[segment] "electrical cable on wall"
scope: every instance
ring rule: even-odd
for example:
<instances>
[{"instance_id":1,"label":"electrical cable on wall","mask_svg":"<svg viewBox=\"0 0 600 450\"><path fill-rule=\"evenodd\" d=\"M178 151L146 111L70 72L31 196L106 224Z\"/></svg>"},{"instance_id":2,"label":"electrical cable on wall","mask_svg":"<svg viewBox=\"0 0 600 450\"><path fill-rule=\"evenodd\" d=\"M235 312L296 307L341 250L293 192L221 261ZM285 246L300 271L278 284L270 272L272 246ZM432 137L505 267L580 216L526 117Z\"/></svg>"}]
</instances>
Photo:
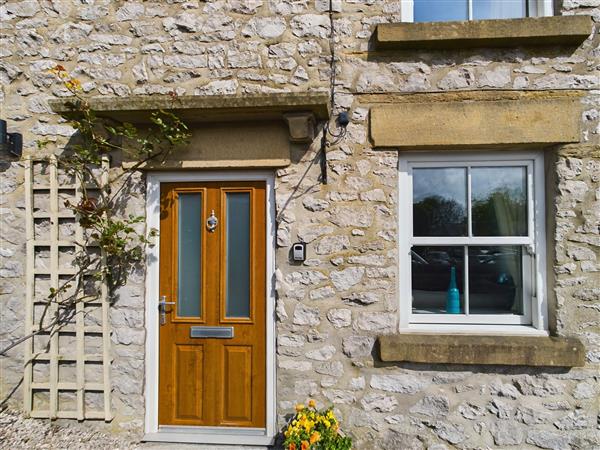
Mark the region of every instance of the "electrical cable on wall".
<instances>
[{"instance_id":1,"label":"electrical cable on wall","mask_svg":"<svg viewBox=\"0 0 600 450\"><path fill-rule=\"evenodd\" d=\"M332 132L330 126L332 117L329 118L324 127L321 143L320 161L321 173L321 182L326 185L328 182L327 167L327 148L340 142L346 136L346 129L345 127L348 123L348 118L346 112L340 114L338 122L341 125L339 133ZM335 107L336 64L335 43L335 27L333 13L333 0L329 0L329 8L328 12L330 24L330 32L329 36L330 46L330 107L332 115ZM334 137L333 141L329 141L328 136Z\"/></svg>"},{"instance_id":2,"label":"electrical cable on wall","mask_svg":"<svg viewBox=\"0 0 600 450\"><path fill-rule=\"evenodd\" d=\"M312 167L319 160L321 172L320 182L324 184L328 184L327 167L327 148L340 142L346 136L346 126L349 122L348 113L344 111L339 114L337 121L340 126L340 131L337 133L333 133L330 128L330 123L333 116L330 116L324 126L321 141L321 147L319 152L311 159L310 163L300 178L301 180L305 178ZM330 110L332 115L335 105L336 64L335 45L334 39L335 35L332 0L329 0L329 11L328 11L330 23L330 58ZM281 208L276 218L276 222L279 223L290 202L296 197L300 187L300 181L297 186L293 189L292 193ZM334 139L329 141L329 135Z\"/></svg>"}]
</instances>

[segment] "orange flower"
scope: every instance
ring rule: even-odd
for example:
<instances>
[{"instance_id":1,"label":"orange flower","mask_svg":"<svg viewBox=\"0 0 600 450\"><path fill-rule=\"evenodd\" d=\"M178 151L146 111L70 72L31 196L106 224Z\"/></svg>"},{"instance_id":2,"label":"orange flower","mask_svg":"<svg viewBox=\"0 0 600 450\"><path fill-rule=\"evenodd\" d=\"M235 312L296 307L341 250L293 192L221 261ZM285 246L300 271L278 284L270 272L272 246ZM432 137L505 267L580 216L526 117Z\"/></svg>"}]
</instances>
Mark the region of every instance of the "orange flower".
<instances>
[{"instance_id":1,"label":"orange flower","mask_svg":"<svg viewBox=\"0 0 600 450\"><path fill-rule=\"evenodd\" d=\"M296 447L295 442L294 444L293 442L289 444L288 449L289 450L296 450Z\"/></svg>"},{"instance_id":2,"label":"orange flower","mask_svg":"<svg viewBox=\"0 0 600 450\"><path fill-rule=\"evenodd\" d=\"M81 88L81 83L78 79L74 78L71 78L71 79L64 82L65 86L70 90L72 91L75 90L80 90Z\"/></svg>"},{"instance_id":3,"label":"orange flower","mask_svg":"<svg viewBox=\"0 0 600 450\"><path fill-rule=\"evenodd\" d=\"M320 437L320 433L316 431L315 432L314 431L310 437L310 444L314 444L315 442L319 441Z\"/></svg>"},{"instance_id":4,"label":"orange flower","mask_svg":"<svg viewBox=\"0 0 600 450\"><path fill-rule=\"evenodd\" d=\"M316 403L315 400L311 399L310 399L308 403L308 406L312 408L315 408L316 407Z\"/></svg>"},{"instance_id":5,"label":"orange flower","mask_svg":"<svg viewBox=\"0 0 600 450\"><path fill-rule=\"evenodd\" d=\"M295 408L296 411L299 412L303 410L304 409L304 405L302 404L297 404Z\"/></svg>"},{"instance_id":6,"label":"orange flower","mask_svg":"<svg viewBox=\"0 0 600 450\"><path fill-rule=\"evenodd\" d=\"M53 69L54 71L59 72L64 72L67 70L63 67L65 66L60 65L56 65Z\"/></svg>"},{"instance_id":7,"label":"orange flower","mask_svg":"<svg viewBox=\"0 0 600 450\"><path fill-rule=\"evenodd\" d=\"M309 442L304 440L304 441L301 442L301 450L308 450L310 445L311 444L307 443Z\"/></svg>"}]
</instances>

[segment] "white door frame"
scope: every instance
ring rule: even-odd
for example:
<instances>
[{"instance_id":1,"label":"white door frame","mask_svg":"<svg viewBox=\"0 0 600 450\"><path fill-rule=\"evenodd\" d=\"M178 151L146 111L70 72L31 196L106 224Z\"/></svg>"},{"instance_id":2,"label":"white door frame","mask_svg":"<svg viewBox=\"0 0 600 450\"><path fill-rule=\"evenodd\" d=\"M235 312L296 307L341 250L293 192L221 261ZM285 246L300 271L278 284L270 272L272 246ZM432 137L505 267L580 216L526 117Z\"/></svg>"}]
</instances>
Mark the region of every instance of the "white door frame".
<instances>
[{"instance_id":1,"label":"white door frame","mask_svg":"<svg viewBox=\"0 0 600 450\"><path fill-rule=\"evenodd\" d=\"M275 228L274 174L270 171L196 171L192 172L147 172L146 211L146 220L147 230L155 229L160 232L160 183L186 182L231 181L266 181L267 214L266 266L266 346L266 428L200 427L174 426L158 426L159 372L159 333L158 329L159 269L159 249L158 240L146 248L146 281L145 285L146 325L147 332L145 350L146 375L145 380L145 423L143 440L149 441L221 444L269 445L273 443L276 432L275 426L276 420L275 396L276 392L275 337L274 307L275 303L274 281L275 259Z\"/></svg>"}]
</instances>

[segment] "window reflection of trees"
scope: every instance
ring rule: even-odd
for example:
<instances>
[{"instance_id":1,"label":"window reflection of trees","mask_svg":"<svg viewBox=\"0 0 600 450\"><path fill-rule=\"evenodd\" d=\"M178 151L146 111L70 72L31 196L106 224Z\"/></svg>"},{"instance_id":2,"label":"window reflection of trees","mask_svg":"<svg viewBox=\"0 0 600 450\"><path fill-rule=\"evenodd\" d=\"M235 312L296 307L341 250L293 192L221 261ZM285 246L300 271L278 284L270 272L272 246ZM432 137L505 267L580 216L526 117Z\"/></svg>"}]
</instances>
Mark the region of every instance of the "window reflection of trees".
<instances>
[{"instance_id":1,"label":"window reflection of trees","mask_svg":"<svg viewBox=\"0 0 600 450\"><path fill-rule=\"evenodd\" d=\"M417 203L414 204L413 215L413 225L414 235L421 236L466 236L467 228L467 217L465 207L454 200L435 195L427 197Z\"/></svg>"},{"instance_id":2,"label":"window reflection of trees","mask_svg":"<svg viewBox=\"0 0 600 450\"><path fill-rule=\"evenodd\" d=\"M470 308L473 313L506 313L523 314L522 285L521 248L517 246L476 246L469 249ZM426 246L412 248L412 259L413 307L422 312L444 309L444 294L449 282L450 267L455 266L457 270L459 289L462 295L462 281L464 267L463 252L465 247L459 246L453 247ZM502 186L481 197L472 199L472 228L474 236L526 236L528 232L526 191L522 188L509 188ZM414 236L467 236L467 215L466 208L455 200L437 195L431 195L414 204L413 215ZM439 298L433 297L425 292L440 292Z\"/></svg>"},{"instance_id":3,"label":"window reflection of trees","mask_svg":"<svg viewBox=\"0 0 600 450\"><path fill-rule=\"evenodd\" d=\"M474 199L472 205L472 213L473 233L478 236L523 236L527 235L527 201L525 193L520 189L512 189L502 188L496 190L484 199Z\"/></svg>"},{"instance_id":4,"label":"window reflection of trees","mask_svg":"<svg viewBox=\"0 0 600 450\"><path fill-rule=\"evenodd\" d=\"M527 201L525 193L519 189L510 190L502 187L489 194L486 198L474 199L472 203L472 220L473 234L477 236L527 236ZM435 195L429 196L414 204L413 215L413 228L415 236L467 236L467 219L466 208L454 200Z\"/></svg>"}]
</instances>

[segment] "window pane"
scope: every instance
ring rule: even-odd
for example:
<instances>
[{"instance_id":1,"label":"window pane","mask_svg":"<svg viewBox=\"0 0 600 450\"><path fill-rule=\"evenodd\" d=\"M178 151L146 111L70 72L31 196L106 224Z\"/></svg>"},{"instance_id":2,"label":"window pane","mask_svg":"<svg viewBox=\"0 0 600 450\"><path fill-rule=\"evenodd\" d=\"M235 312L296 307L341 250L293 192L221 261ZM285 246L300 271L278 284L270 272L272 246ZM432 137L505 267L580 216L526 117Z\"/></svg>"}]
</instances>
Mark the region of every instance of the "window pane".
<instances>
[{"instance_id":1,"label":"window pane","mask_svg":"<svg viewBox=\"0 0 600 450\"><path fill-rule=\"evenodd\" d=\"M468 20L468 4L467 0L414 0L414 22L421 22L444 21L461 20Z\"/></svg>"},{"instance_id":2,"label":"window pane","mask_svg":"<svg viewBox=\"0 0 600 450\"><path fill-rule=\"evenodd\" d=\"M475 246L469 248L469 314L510 314L523 315L523 281L522 246Z\"/></svg>"},{"instance_id":3,"label":"window pane","mask_svg":"<svg viewBox=\"0 0 600 450\"><path fill-rule=\"evenodd\" d=\"M413 236L467 236L467 212L466 168L415 168L413 172Z\"/></svg>"},{"instance_id":4,"label":"window pane","mask_svg":"<svg viewBox=\"0 0 600 450\"><path fill-rule=\"evenodd\" d=\"M201 312L201 213L202 209L201 202L201 194L197 193L178 194L178 288L177 315L181 317L201 317Z\"/></svg>"},{"instance_id":5,"label":"window pane","mask_svg":"<svg viewBox=\"0 0 600 450\"><path fill-rule=\"evenodd\" d=\"M525 0L473 0L473 19L492 19L515 18L526 17L527 14Z\"/></svg>"},{"instance_id":6,"label":"window pane","mask_svg":"<svg viewBox=\"0 0 600 450\"><path fill-rule=\"evenodd\" d=\"M471 171L472 187L472 228L474 236L527 236L528 232L527 199L527 178L526 167L473 167Z\"/></svg>"},{"instance_id":7,"label":"window pane","mask_svg":"<svg viewBox=\"0 0 600 450\"><path fill-rule=\"evenodd\" d=\"M464 265L464 246L458 246L442 247L438 246L414 246L411 251L412 281L412 309L413 313L425 314L430 313L446 313L448 292L451 282L452 267L455 267L455 282L460 294L460 312L464 311L463 303L464 299L463 293Z\"/></svg>"},{"instance_id":8,"label":"window pane","mask_svg":"<svg viewBox=\"0 0 600 450\"><path fill-rule=\"evenodd\" d=\"M226 216L227 220L226 255L226 280L227 285L226 296L226 317L250 317L250 193L226 193Z\"/></svg>"}]
</instances>

